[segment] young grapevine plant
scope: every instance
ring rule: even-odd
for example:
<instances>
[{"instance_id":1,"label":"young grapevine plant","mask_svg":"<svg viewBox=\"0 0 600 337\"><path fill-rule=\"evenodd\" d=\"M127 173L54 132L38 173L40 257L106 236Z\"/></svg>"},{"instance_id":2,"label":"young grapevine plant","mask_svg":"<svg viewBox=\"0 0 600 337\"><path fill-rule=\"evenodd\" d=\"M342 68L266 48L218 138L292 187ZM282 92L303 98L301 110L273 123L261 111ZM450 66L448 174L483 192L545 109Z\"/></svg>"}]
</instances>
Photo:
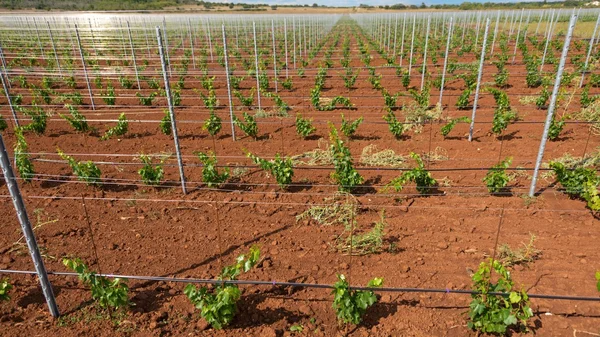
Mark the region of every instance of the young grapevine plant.
<instances>
[{"instance_id":1,"label":"young grapevine plant","mask_svg":"<svg viewBox=\"0 0 600 337\"><path fill-rule=\"evenodd\" d=\"M478 292L471 295L472 301L470 305L468 327L479 332L495 334L505 334L510 327L514 327L518 329L526 331L527 327L527 320L533 316L533 312L530 305L527 293L523 290L519 291L514 291L514 284L506 267L499 261L490 259L490 261L486 261L481 263L478 270L472 277L474 284L474 290ZM497 283L492 283L492 270L498 275L498 279ZM503 293L508 293L508 296L489 294L494 292Z\"/></svg>"},{"instance_id":2,"label":"young grapevine plant","mask_svg":"<svg viewBox=\"0 0 600 337\"><path fill-rule=\"evenodd\" d=\"M292 159L287 157L281 157L278 152L273 160L266 160L259 157L248 152L247 155L249 158L263 170L271 172L276 179L279 186L283 189L287 188L288 185L292 183L292 179L294 175Z\"/></svg>"},{"instance_id":3,"label":"young grapevine plant","mask_svg":"<svg viewBox=\"0 0 600 337\"><path fill-rule=\"evenodd\" d=\"M383 119L387 122L389 130L393 134L396 139L401 139L405 131L407 131L410 127L410 125L406 125L403 123L397 120L395 113L393 111L389 110L387 114L383 116Z\"/></svg>"},{"instance_id":4,"label":"young grapevine plant","mask_svg":"<svg viewBox=\"0 0 600 337\"><path fill-rule=\"evenodd\" d=\"M65 115L59 114L60 117L64 119L77 131L81 132L85 132L89 130L89 126L87 122L85 117L79 112L77 108L69 104L64 105L69 111L71 116L67 116Z\"/></svg>"},{"instance_id":5,"label":"young grapevine plant","mask_svg":"<svg viewBox=\"0 0 600 337\"><path fill-rule=\"evenodd\" d=\"M312 124L312 119L304 118L299 114L297 114L296 117L295 126L296 124L296 130L298 134L299 135L305 138L307 137L316 131L316 129Z\"/></svg>"},{"instance_id":6,"label":"young grapevine plant","mask_svg":"<svg viewBox=\"0 0 600 337\"><path fill-rule=\"evenodd\" d=\"M347 137L350 137L354 135L358 127L363 121L363 117L361 117L353 121L351 120L346 120L343 114L340 116L342 117L341 128L342 133Z\"/></svg>"},{"instance_id":7,"label":"young grapevine plant","mask_svg":"<svg viewBox=\"0 0 600 337\"><path fill-rule=\"evenodd\" d=\"M512 162L512 157L509 157L495 165L491 168L483 179L490 193L497 193L502 191L510 181L510 177L507 175L506 170Z\"/></svg>"},{"instance_id":8,"label":"young grapevine plant","mask_svg":"<svg viewBox=\"0 0 600 337\"><path fill-rule=\"evenodd\" d=\"M227 283L228 280L236 280L239 275L243 272L247 272L256 265L260 257L260 250L256 247L252 247L248 253L238 256L234 264L226 267L222 269L219 279L226 282L218 283L211 288L205 287L198 288L192 284L188 284L184 290L184 293L196 308L200 310L200 314L214 329L221 329L229 324L234 318L237 311L237 302L241 296L241 291L236 284Z\"/></svg>"},{"instance_id":9,"label":"young grapevine plant","mask_svg":"<svg viewBox=\"0 0 600 337\"><path fill-rule=\"evenodd\" d=\"M117 309L127 307L130 303L128 297L128 286L124 281L118 278L111 280L103 276L99 276L94 272L89 270L88 266L84 264L82 260L78 258L71 259L65 258L62 263L68 268L76 272L83 283L91 288L92 297L98 304L102 308L108 308Z\"/></svg>"},{"instance_id":10,"label":"young grapevine plant","mask_svg":"<svg viewBox=\"0 0 600 337\"><path fill-rule=\"evenodd\" d=\"M587 205L592 211L596 212L600 211L600 197L598 194L598 186L600 183L600 177L593 169L581 167L571 168L559 162L550 162L549 166L554 172L558 181L565 190L568 195L581 198L587 201Z\"/></svg>"},{"instance_id":11,"label":"young grapevine plant","mask_svg":"<svg viewBox=\"0 0 600 337\"><path fill-rule=\"evenodd\" d=\"M115 136L122 136L126 134L128 130L128 122L125 113L121 113L118 119L117 125L107 130L104 135L99 139L103 140L107 140L112 137ZM170 128L170 123L169 126Z\"/></svg>"},{"instance_id":12,"label":"young grapevine plant","mask_svg":"<svg viewBox=\"0 0 600 337\"><path fill-rule=\"evenodd\" d=\"M257 138L258 130L258 129L255 117L254 117L246 112L243 112L243 117L244 121L240 120L238 117L234 116L233 117L234 122L246 135L255 139Z\"/></svg>"},{"instance_id":13,"label":"young grapevine plant","mask_svg":"<svg viewBox=\"0 0 600 337\"><path fill-rule=\"evenodd\" d=\"M197 151L199 152L194 152L198 157L203 166L202 171L202 179L205 184L210 188L218 186L226 181L229 177L229 170L230 169L226 168L223 173L219 173L218 169L216 156L211 152L205 153Z\"/></svg>"},{"instance_id":14,"label":"young grapevine plant","mask_svg":"<svg viewBox=\"0 0 600 337\"><path fill-rule=\"evenodd\" d=\"M204 122L203 127L206 131L207 130L210 135L214 137L217 133L218 134L222 127L222 122L221 124L222 119L215 114L213 110L212 112L211 110L209 118Z\"/></svg>"},{"instance_id":15,"label":"young grapevine plant","mask_svg":"<svg viewBox=\"0 0 600 337\"><path fill-rule=\"evenodd\" d=\"M58 154L62 159L67 161L69 165L72 169L74 174L78 177L78 179L85 182L89 185L94 185L99 186L101 183L100 178L101 172L99 168L91 161L83 162L78 162L73 158L65 154L58 148Z\"/></svg>"},{"instance_id":16,"label":"young grapevine plant","mask_svg":"<svg viewBox=\"0 0 600 337\"><path fill-rule=\"evenodd\" d=\"M449 133L453 130L456 125L457 124L461 122L466 123L470 122L470 118L466 117L462 116L464 117L453 118L455 119L450 119L441 129L441 134L445 137L447 137Z\"/></svg>"},{"instance_id":17,"label":"young grapevine plant","mask_svg":"<svg viewBox=\"0 0 600 337\"><path fill-rule=\"evenodd\" d=\"M33 165L29 157L28 149L28 145L23 134L22 128L18 127L14 130L16 139L14 151L17 171L18 171L20 176L25 182L30 182L34 175L34 170Z\"/></svg>"},{"instance_id":18,"label":"young grapevine plant","mask_svg":"<svg viewBox=\"0 0 600 337\"><path fill-rule=\"evenodd\" d=\"M333 163L336 171L332 173L332 178L337 181L340 191L351 192L355 186L361 184L364 180L353 166L353 160L349 148L345 146L343 141L339 137L337 130L331 123L330 126L330 140L331 142L330 149L333 159Z\"/></svg>"},{"instance_id":19,"label":"young grapevine plant","mask_svg":"<svg viewBox=\"0 0 600 337\"><path fill-rule=\"evenodd\" d=\"M165 109L164 111L164 115L159 124L159 128L162 133L166 135L171 135L172 131L171 119L169 110Z\"/></svg>"},{"instance_id":20,"label":"young grapevine plant","mask_svg":"<svg viewBox=\"0 0 600 337\"><path fill-rule=\"evenodd\" d=\"M424 194L428 193L431 187L434 187L438 182L432 177L430 172L426 170L423 161L419 155L411 151L410 156L416 161L417 165L416 167L410 170L405 172L401 175L390 182L386 187L393 187L396 192L401 191L406 183L411 181L417 184L416 188L419 193Z\"/></svg>"},{"instance_id":21,"label":"young grapevine plant","mask_svg":"<svg viewBox=\"0 0 600 337\"><path fill-rule=\"evenodd\" d=\"M1 280L0 281L0 301L9 301L10 299L9 293L12 288L13 288L8 279L3 279Z\"/></svg>"},{"instance_id":22,"label":"young grapevine plant","mask_svg":"<svg viewBox=\"0 0 600 337\"><path fill-rule=\"evenodd\" d=\"M338 320L345 324L359 324L361 321L368 308L375 304L377 301L377 297L373 291L369 290L351 290L345 275L341 274L337 275L338 281L334 284L332 294L334 295L333 308L335 309ZM370 280L367 287L372 288L377 288L383 285L383 278L375 278Z\"/></svg>"},{"instance_id":23,"label":"young grapevine plant","mask_svg":"<svg viewBox=\"0 0 600 337\"><path fill-rule=\"evenodd\" d=\"M157 165L153 166L151 157L147 155L142 154L138 157L144 165L138 172L140 175L144 184L152 186L158 186L163 178L164 172L162 165L164 162L165 158Z\"/></svg>"}]
</instances>

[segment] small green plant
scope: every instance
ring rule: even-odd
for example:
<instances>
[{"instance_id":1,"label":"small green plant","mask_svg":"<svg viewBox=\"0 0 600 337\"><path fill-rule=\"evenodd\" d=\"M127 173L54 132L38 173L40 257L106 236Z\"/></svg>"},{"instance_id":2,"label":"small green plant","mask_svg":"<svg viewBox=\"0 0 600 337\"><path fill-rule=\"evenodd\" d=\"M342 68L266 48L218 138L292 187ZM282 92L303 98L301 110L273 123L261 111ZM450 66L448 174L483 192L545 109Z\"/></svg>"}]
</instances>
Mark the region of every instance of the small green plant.
<instances>
[{"instance_id":1,"label":"small green plant","mask_svg":"<svg viewBox=\"0 0 600 337\"><path fill-rule=\"evenodd\" d=\"M117 125L113 127L108 129L105 133L100 139L104 141L114 136L121 136L125 135L128 131L128 122L125 113L121 113L118 118Z\"/></svg>"},{"instance_id":2,"label":"small green plant","mask_svg":"<svg viewBox=\"0 0 600 337\"><path fill-rule=\"evenodd\" d=\"M59 114L60 117L64 119L77 131L81 132L85 132L89 130L89 126L87 123L86 119L77 109L77 108L67 103L65 106L70 111L71 117L65 115Z\"/></svg>"},{"instance_id":3,"label":"small green plant","mask_svg":"<svg viewBox=\"0 0 600 337\"><path fill-rule=\"evenodd\" d=\"M99 276L94 272L89 270L88 266L84 264L82 260L78 258L70 259L66 258L61 262L68 268L74 271L78 274L79 280L91 288L92 297L98 304L102 308L108 308L115 309L126 308L130 303L128 297L128 292L129 288L125 282L119 278L111 280L103 276Z\"/></svg>"},{"instance_id":4,"label":"small green plant","mask_svg":"<svg viewBox=\"0 0 600 337\"><path fill-rule=\"evenodd\" d=\"M344 145L344 142L340 139L336 128L330 122L330 142L331 140L330 150L332 157L335 170L332 174L332 178L338 183L338 187L340 191L350 192L357 185L361 184L364 180L353 166L353 160L349 148Z\"/></svg>"},{"instance_id":5,"label":"small green plant","mask_svg":"<svg viewBox=\"0 0 600 337\"><path fill-rule=\"evenodd\" d=\"M543 87L540 94L537 98L535 102L536 105L538 109L541 109L547 106L547 102L550 96L550 92L547 89L547 87Z\"/></svg>"},{"instance_id":6,"label":"small green plant","mask_svg":"<svg viewBox=\"0 0 600 337\"><path fill-rule=\"evenodd\" d=\"M600 183L600 178L594 170L590 168L580 167L568 167L564 164L559 162L550 162L549 167L553 170L557 180L563 187L568 195L579 197L587 201L587 206L594 212L600 211L600 198L597 187Z\"/></svg>"},{"instance_id":7,"label":"small green plant","mask_svg":"<svg viewBox=\"0 0 600 337\"><path fill-rule=\"evenodd\" d=\"M278 152L275 156L273 160L266 160L259 157L248 152L247 155L250 159L262 169L270 172L275 177L277 182L279 186L283 189L287 188L288 185L292 183L292 179L294 175L293 166L293 162L291 158L285 157L282 158Z\"/></svg>"},{"instance_id":8,"label":"small green plant","mask_svg":"<svg viewBox=\"0 0 600 337\"><path fill-rule=\"evenodd\" d=\"M478 270L472 277L474 284L474 290L478 292L471 295L472 301L470 305L468 327L479 332L497 334L505 334L510 326L523 331L527 331L527 320L533 316L533 312L530 306L528 296L524 290L518 291L514 291L514 285L509 272L503 264L497 260L490 259L490 261L482 262ZM492 283L492 280L491 269L498 275L498 279L497 283ZM499 295L490 293L506 293L507 295Z\"/></svg>"},{"instance_id":9,"label":"small green plant","mask_svg":"<svg viewBox=\"0 0 600 337\"><path fill-rule=\"evenodd\" d=\"M456 105L457 108L461 110L467 109L469 107L470 101L469 99L472 92L472 88L466 88L461 94L457 100Z\"/></svg>"},{"instance_id":10,"label":"small green plant","mask_svg":"<svg viewBox=\"0 0 600 337\"><path fill-rule=\"evenodd\" d=\"M483 179L483 182L485 182L489 192L492 193L497 193L503 191L508 183L510 182L511 178L507 175L506 170L512 162L512 157L508 157L491 168Z\"/></svg>"},{"instance_id":11,"label":"small green plant","mask_svg":"<svg viewBox=\"0 0 600 337\"><path fill-rule=\"evenodd\" d=\"M419 193L424 194L428 193L432 187L437 186L437 181L432 177L430 172L426 170L423 161L419 155L411 151L410 156L417 162L417 166L409 171L405 171L402 175L394 179L388 184L387 183L386 188L393 187L396 192L401 191L406 183L411 181L417 184L416 188Z\"/></svg>"},{"instance_id":12,"label":"small green plant","mask_svg":"<svg viewBox=\"0 0 600 337\"><path fill-rule=\"evenodd\" d=\"M12 288L13 288L8 279L4 279L0 280L0 301L9 301L10 299L9 293Z\"/></svg>"},{"instance_id":13,"label":"small green plant","mask_svg":"<svg viewBox=\"0 0 600 337\"><path fill-rule=\"evenodd\" d=\"M2 115L0 115L0 131L3 131L7 129L8 127L8 125L6 121Z\"/></svg>"},{"instance_id":14,"label":"small green plant","mask_svg":"<svg viewBox=\"0 0 600 337\"><path fill-rule=\"evenodd\" d=\"M389 110L387 114L383 116L383 119L387 122L389 130L393 134L396 139L401 139L405 131L407 131L410 127L410 125L407 125L397 120L395 113L391 110Z\"/></svg>"},{"instance_id":15,"label":"small green plant","mask_svg":"<svg viewBox=\"0 0 600 337\"><path fill-rule=\"evenodd\" d=\"M235 97L236 96L240 101L240 102L243 106L250 107L253 105L253 102L255 90L253 86L250 92L250 93L247 97L243 96L243 95L240 91L236 90L233 91Z\"/></svg>"},{"instance_id":16,"label":"small green plant","mask_svg":"<svg viewBox=\"0 0 600 337\"><path fill-rule=\"evenodd\" d=\"M411 80L410 74L407 69L403 69L402 77L401 80L402 84L406 91L409 88Z\"/></svg>"},{"instance_id":17,"label":"small green plant","mask_svg":"<svg viewBox=\"0 0 600 337\"><path fill-rule=\"evenodd\" d=\"M347 137L350 137L354 135L358 127L363 121L363 117L359 117L359 118L353 121L345 119L344 114L341 115L342 120L341 125L341 130L343 134Z\"/></svg>"},{"instance_id":18,"label":"small green plant","mask_svg":"<svg viewBox=\"0 0 600 337\"><path fill-rule=\"evenodd\" d=\"M206 119L203 125L203 129L207 130L210 135L214 137L215 135L219 133L222 127L222 119L215 114L212 110L208 119Z\"/></svg>"},{"instance_id":19,"label":"small green plant","mask_svg":"<svg viewBox=\"0 0 600 337\"><path fill-rule=\"evenodd\" d=\"M351 89L354 85L359 74L360 70L357 70L355 74L352 69L353 68L347 68L346 70L346 74L342 77L344 81L344 85L347 89Z\"/></svg>"},{"instance_id":20,"label":"small green plant","mask_svg":"<svg viewBox=\"0 0 600 337\"><path fill-rule=\"evenodd\" d=\"M100 178L101 172L99 168L91 161L83 162L78 162L73 158L65 154L58 148L58 154L62 159L67 161L69 165L72 169L74 174L78 177L78 179L85 182L89 185L94 185L99 186L101 183Z\"/></svg>"},{"instance_id":21,"label":"small green plant","mask_svg":"<svg viewBox=\"0 0 600 337\"><path fill-rule=\"evenodd\" d=\"M595 273L595 277L597 281L597 289L600 293L600 271L598 271Z\"/></svg>"},{"instance_id":22,"label":"small green plant","mask_svg":"<svg viewBox=\"0 0 600 337\"><path fill-rule=\"evenodd\" d=\"M498 135L502 133L508 126L512 122L518 119L518 115L513 111L507 111L497 110L494 114L492 125L492 132Z\"/></svg>"},{"instance_id":23,"label":"small green plant","mask_svg":"<svg viewBox=\"0 0 600 337\"><path fill-rule=\"evenodd\" d=\"M40 135L44 133L46 129L47 125L47 121L48 115L43 109L38 106L35 106L31 109L21 109L22 112L27 115L32 119L31 123L22 127L24 131L25 130L32 131L37 134Z\"/></svg>"},{"instance_id":24,"label":"small green plant","mask_svg":"<svg viewBox=\"0 0 600 337\"><path fill-rule=\"evenodd\" d=\"M17 170L20 176L25 182L30 182L34 175L34 168L32 163L29 157L28 149L28 145L23 134L22 128L18 127L14 129L16 140L14 149L15 161Z\"/></svg>"},{"instance_id":25,"label":"small green plant","mask_svg":"<svg viewBox=\"0 0 600 337\"><path fill-rule=\"evenodd\" d=\"M184 293L194 305L198 309L200 309L200 314L214 329L221 329L229 324L234 318L237 311L237 302L241 296L241 291L236 284L227 283L228 280L236 280L239 275L243 272L247 272L258 263L260 256L260 250L256 247L252 247L247 255L242 255L238 256L234 264L226 267L222 270L218 280L224 281L216 284L210 289L206 287L197 288L193 283L186 286Z\"/></svg>"},{"instance_id":26,"label":"small green plant","mask_svg":"<svg viewBox=\"0 0 600 337\"><path fill-rule=\"evenodd\" d=\"M430 105L430 87L429 83L426 83L423 89L424 90L418 91L415 89L410 89L408 90L411 95L415 100L418 105L422 108L428 108Z\"/></svg>"},{"instance_id":27,"label":"small green plant","mask_svg":"<svg viewBox=\"0 0 600 337\"><path fill-rule=\"evenodd\" d=\"M169 110L165 109L164 111L164 115L159 124L159 128L162 133L166 135L171 135L172 131L171 119Z\"/></svg>"},{"instance_id":28,"label":"small green plant","mask_svg":"<svg viewBox=\"0 0 600 337\"><path fill-rule=\"evenodd\" d=\"M226 168L223 173L219 173L218 169L216 156L211 152L205 153L197 151L193 153L198 156L198 157L203 166L202 169L202 179L205 184L210 188L217 186L223 183L228 179L230 175L229 168Z\"/></svg>"},{"instance_id":29,"label":"small green plant","mask_svg":"<svg viewBox=\"0 0 600 337\"><path fill-rule=\"evenodd\" d=\"M154 99L157 94L156 92L153 92L147 97L142 96L138 91L136 94L136 97L138 97L140 104L144 105L145 106L152 106L153 102Z\"/></svg>"},{"instance_id":30,"label":"small green plant","mask_svg":"<svg viewBox=\"0 0 600 337\"><path fill-rule=\"evenodd\" d=\"M255 117L254 117L246 112L243 112L243 117L244 121L243 122L238 118L235 116L233 116L234 124L238 126L246 135L255 139L257 139L258 129Z\"/></svg>"},{"instance_id":31,"label":"small green plant","mask_svg":"<svg viewBox=\"0 0 600 337\"><path fill-rule=\"evenodd\" d=\"M122 76L120 77L119 78L119 82L123 88L128 89L132 89L133 87L133 81L123 76ZM100 82L101 84L101 81Z\"/></svg>"},{"instance_id":32,"label":"small green plant","mask_svg":"<svg viewBox=\"0 0 600 337\"><path fill-rule=\"evenodd\" d=\"M337 275L338 281L333 285L334 289L332 293L334 296L333 307L335 310L339 321L345 324L359 324L367 310L370 307L377 302L377 297L372 290L352 290L346 278L343 274ZM383 285L383 278L373 278L366 286L370 288L377 288Z\"/></svg>"},{"instance_id":33,"label":"small green plant","mask_svg":"<svg viewBox=\"0 0 600 337\"><path fill-rule=\"evenodd\" d=\"M316 129L312 124L312 119L304 118L299 114L297 114L296 117L295 123L297 134L305 138L316 131Z\"/></svg>"},{"instance_id":34,"label":"small green plant","mask_svg":"<svg viewBox=\"0 0 600 337\"><path fill-rule=\"evenodd\" d=\"M158 165L153 166L152 162L152 158L148 155L140 154L139 159L144 165L138 172L144 184L152 186L158 186L163 178L164 173L162 165L166 158L162 159Z\"/></svg>"},{"instance_id":35,"label":"small green plant","mask_svg":"<svg viewBox=\"0 0 600 337\"><path fill-rule=\"evenodd\" d=\"M115 105L116 101L116 97L114 88L111 83L108 83L105 92L101 92L100 95L105 103L107 105L111 106Z\"/></svg>"},{"instance_id":36,"label":"small green plant","mask_svg":"<svg viewBox=\"0 0 600 337\"><path fill-rule=\"evenodd\" d=\"M282 81L281 83L284 89L285 88L287 90L292 90L293 86L292 78L290 77L288 77L288 78Z\"/></svg>"},{"instance_id":37,"label":"small green plant","mask_svg":"<svg viewBox=\"0 0 600 337\"><path fill-rule=\"evenodd\" d=\"M453 118L455 119L450 119L441 129L441 134L445 137L449 136L448 135L454 128L458 123L466 123L470 122L470 118L463 116L464 117Z\"/></svg>"},{"instance_id":38,"label":"small green plant","mask_svg":"<svg viewBox=\"0 0 600 337\"><path fill-rule=\"evenodd\" d=\"M396 108L396 104L399 93L393 94L395 95L390 95L386 89L382 89L382 94L384 98L384 103L386 110L390 111Z\"/></svg>"},{"instance_id":39,"label":"small green plant","mask_svg":"<svg viewBox=\"0 0 600 337\"><path fill-rule=\"evenodd\" d=\"M567 115L563 115L560 119L557 120L553 114L552 118L551 123L549 127L548 134L548 139L552 141L557 140L564 127L566 123L566 121L571 116Z\"/></svg>"}]
</instances>

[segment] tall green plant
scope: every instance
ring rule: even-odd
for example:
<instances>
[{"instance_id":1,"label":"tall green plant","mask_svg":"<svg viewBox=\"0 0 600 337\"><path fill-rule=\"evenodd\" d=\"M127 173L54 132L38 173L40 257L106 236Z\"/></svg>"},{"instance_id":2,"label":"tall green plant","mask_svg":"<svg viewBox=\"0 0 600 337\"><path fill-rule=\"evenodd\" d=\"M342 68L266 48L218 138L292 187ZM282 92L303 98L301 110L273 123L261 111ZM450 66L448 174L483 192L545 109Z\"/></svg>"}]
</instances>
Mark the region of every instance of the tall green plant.
<instances>
[{"instance_id":1,"label":"tall green plant","mask_svg":"<svg viewBox=\"0 0 600 337\"><path fill-rule=\"evenodd\" d=\"M338 183L340 191L351 192L354 187L362 183L364 179L356 170L353 166L353 160L349 148L344 145L344 142L340 139L336 128L330 122L330 139L331 143L330 147L330 151L332 155L335 172L332 173L332 178Z\"/></svg>"}]
</instances>

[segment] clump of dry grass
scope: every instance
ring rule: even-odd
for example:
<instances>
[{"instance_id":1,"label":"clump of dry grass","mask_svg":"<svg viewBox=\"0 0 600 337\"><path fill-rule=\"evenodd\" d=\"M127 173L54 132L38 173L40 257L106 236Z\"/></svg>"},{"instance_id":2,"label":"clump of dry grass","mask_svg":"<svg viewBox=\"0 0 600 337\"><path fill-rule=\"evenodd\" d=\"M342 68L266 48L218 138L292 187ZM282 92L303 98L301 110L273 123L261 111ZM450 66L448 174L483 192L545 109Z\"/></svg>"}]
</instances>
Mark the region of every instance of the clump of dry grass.
<instances>
[{"instance_id":1,"label":"clump of dry grass","mask_svg":"<svg viewBox=\"0 0 600 337\"><path fill-rule=\"evenodd\" d=\"M372 144L365 147L362 152L360 159L360 163L365 165L372 166L402 167L404 165L406 158L401 155L397 155L394 150L389 149L378 151L377 146Z\"/></svg>"}]
</instances>

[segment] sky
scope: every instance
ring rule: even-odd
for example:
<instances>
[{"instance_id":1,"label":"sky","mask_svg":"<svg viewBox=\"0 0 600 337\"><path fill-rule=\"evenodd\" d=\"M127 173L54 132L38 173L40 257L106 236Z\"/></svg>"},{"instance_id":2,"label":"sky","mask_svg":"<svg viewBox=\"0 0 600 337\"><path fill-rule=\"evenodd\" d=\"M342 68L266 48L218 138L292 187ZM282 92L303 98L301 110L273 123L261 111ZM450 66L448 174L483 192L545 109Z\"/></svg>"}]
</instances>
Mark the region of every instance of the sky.
<instances>
[{"instance_id":1,"label":"sky","mask_svg":"<svg viewBox=\"0 0 600 337\"><path fill-rule=\"evenodd\" d=\"M304 5L306 4L311 5L316 2L321 5L348 7L361 5L361 3L373 6L386 5L391 5L401 3L407 5L419 5L424 1L427 5L446 4L459 4L468 0L392 0L336 0L338 1L314 0L240 0L240 2L251 4L279 4L283 5L288 4ZM519 2L512 0L496 0L492 2ZM473 0L469 0L471 2L491 2L489 1ZM235 0L226 1L224 0L220 2L238 2ZM539 1L537 0L526 0L529 1Z\"/></svg>"}]
</instances>

